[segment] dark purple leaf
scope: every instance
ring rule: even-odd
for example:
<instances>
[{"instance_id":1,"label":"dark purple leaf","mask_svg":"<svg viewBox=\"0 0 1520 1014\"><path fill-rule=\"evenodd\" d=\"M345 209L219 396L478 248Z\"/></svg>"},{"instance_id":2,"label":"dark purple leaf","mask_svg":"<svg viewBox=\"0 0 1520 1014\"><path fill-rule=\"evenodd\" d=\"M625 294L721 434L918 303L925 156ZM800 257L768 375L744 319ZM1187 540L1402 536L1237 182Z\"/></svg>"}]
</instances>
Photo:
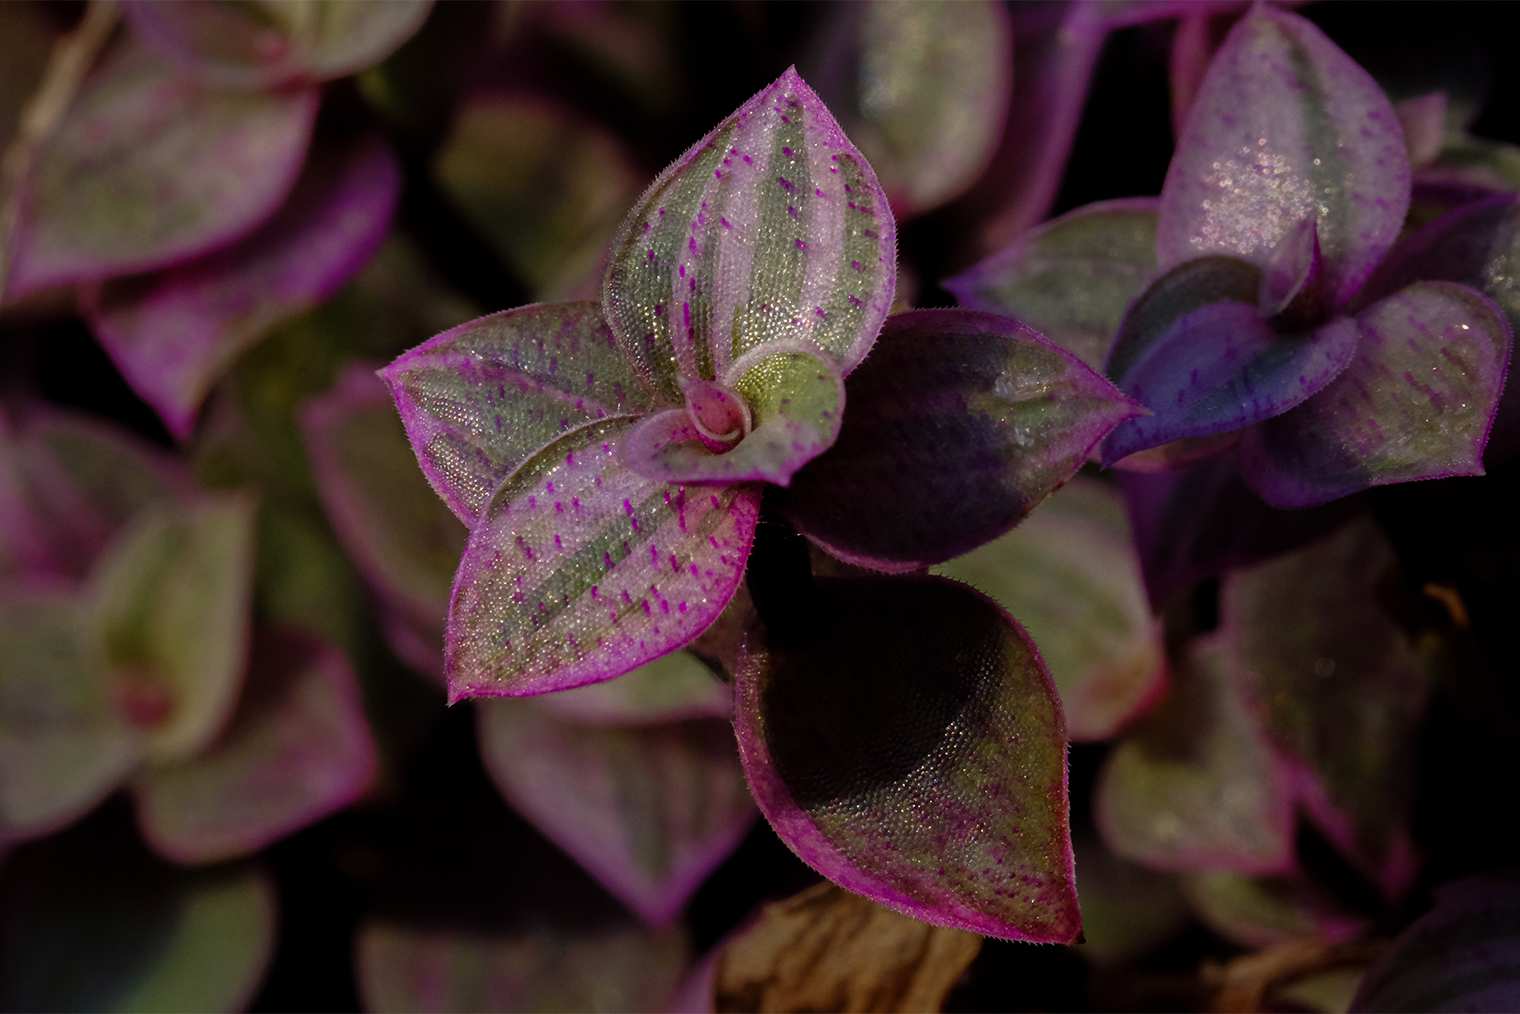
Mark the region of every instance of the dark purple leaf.
<instances>
[{"instance_id":1,"label":"dark purple leaf","mask_svg":"<svg viewBox=\"0 0 1520 1014\"><path fill-rule=\"evenodd\" d=\"M1143 361L1176 324L1191 314L1221 302L1230 302L1255 307L1260 295L1263 273L1260 268L1234 257L1210 256L1184 262L1156 279L1127 307L1104 367L1109 376L1123 379L1138 363Z\"/></svg>"}]
</instances>

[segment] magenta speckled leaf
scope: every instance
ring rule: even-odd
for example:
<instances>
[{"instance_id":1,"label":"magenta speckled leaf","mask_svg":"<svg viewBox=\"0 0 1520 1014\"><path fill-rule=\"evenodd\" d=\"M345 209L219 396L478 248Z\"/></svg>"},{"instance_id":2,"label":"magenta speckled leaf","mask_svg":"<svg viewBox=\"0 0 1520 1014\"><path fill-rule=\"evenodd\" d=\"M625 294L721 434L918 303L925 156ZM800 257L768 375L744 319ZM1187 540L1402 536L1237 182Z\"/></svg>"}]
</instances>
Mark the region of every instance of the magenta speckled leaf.
<instances>
[{"instance_id":1,"label":"magenta speckled leaf","mask_svg":"<svg viewBox=\"0 0 1520 1014\"><path fill-rule=\"evenodd\" d=\"M1266 5L1256 5L1231 32L1213 60L1190 113L1163 187L1158 232L1158 262L1163 270L1205 254L1225 253L1268 267L1276 245L1307 219L1315 219L1325 260L1327 302L1333 309L1346 303L1396 239L1409 204L1410 172L1402 134L1390 103L1375 81L1304 18Z\"/></svg>"},{"instance_id":2,"label":"magenta speckled leaf","mask_svg":"<svg viewBox=\"0 0 1520 1014\"><path fill-rule=\"evenodd\" d=\"M837 444L795 475L782 508L800 531L843 560L887 571L912 570L957 556L1006 532L1051 491L1069 478L1115 425L1144 412L1089 366L1018 322L975 310L916 310L890 317L872 355L847 381L848 408Z\"/></svg>"},{"instance_id":3,"label":"magenta speckled leaf","mask_svg":"<svg viewBox=\"0 0 1520 1014\"><path fill-rule=\"evenodd\" d=\"M1183 892L1198 917L1217 934L1248 948L1261 949L1298 939L1314 939L1338 943L1356 937L1371 928L1371 920L1348 912L1331 893L1297 870L1286 876L1254 877L1224 871L1191 871L1180 877Z\"/></svg>"},{"instance_id":4,"label":"magenta speckled leaf","mask_svg":"<svg viewBox=\"0 0 1520 1014\"><path fill-rule=\"evenodd\" d=\"M305 634L267 629L256 638L243 694L230 725L207 750L189 759L145 768L133 781L139 822L146 840L162 855L182 863L213 862L251 853L353 802L368 785L377 761L353 669L340 651Z\"/></svg>"},{"instance_id":5,"label":"magenta speckled leaf","mask_svg":"<svg viewBox=\"0 0 1520 1014\"><path fill-rule=\"evenodd\" d=\"M1213 869L1255 874L1283 873L1293 864L1293 799L1279 763L1236 689L1233 668L1236 664L1221 636L1192 641L1166 700L1116 744L1099 779L1095 804L1097 823L1106 843L1116 854L1155 869Z\"/></svg>"},{"instance_id":6,"label":"magenta speckled leaf","mask_svg":"<svg viewBox=\"0 0 1520 1014\"><path fill-rule=\"evenodd\" d=\"M214 87L259 90L297 79L319 80L351 74L379 62L421 27L433 0L299 0L295 3L260 0L250 3L228 3L215 0L122 0L123 16L143 43Z\"/></svg>"},{"instance_id":7,"label":"magenta speckled leaf","mask_svg":"<svg viewBox=\"0 0 1520 1014\"><path fill-rule=\"evenodd\" d=\"M602 295L608 323L630 362L669 405L682 403L684 381L714 381L732 389L748 365L746 354L763 346L804 342L816 347L846 376L871 348L894 294L896 228L887 200L870 167L808 85L791 68L691 148L659 176L629 214L612 251Z\"/></svg>"},{"instance_id":8,"label":"magenta speckled leaf","mask_svg":"<svg viewBox=\"0 0 1520 1014\"><path fill-rule=\"evenodd\" d=\"M1064 724L1058 697L1037 651L1021 627L990 599L942 577L816 581L802 629L769 632L758 624L747 637L736 682L736 726L746 774L761 810L792 851L839 886L923 921L1010 939L1070 943L1080 934L1068 824Z\"/></svg>"},{"instance_id":9,"label":"magenta speckled leaf","mask_svg":"<svg viewBox=\"0 0 1520 1014\"><path fill-rule=\"evenodd\" d=\"M732 719L733 697L731 688L716 677L708 666L689 650L678 650L660 657L616 679L541 696L536 701L548 715L557 720L588 726L605 725L634 726L709 718Z\"/></svg>"},{"instance_id":10,"label":"magenta speckled leaf","mask_svg":"<svg viewBox=\"0 0 1520 1014\"><path fill-rule=\"evenodd\" d=\"M1257 567L1232 573L1222 586L1220 623L1240 661L1233 673L1265 729L1287 759L1301 805L1331 840L1393 898L1410 886L1418 869L1407 827L1414 783L1414 762L1427 685L1418 658L1402 630L1378 605L1378 588L1396 565L1395 555L1373 521L1364 517L1321 541Z\"/></svg>"},{"instance_id":11,"label":"magenta speckled leaf","mask_svg":"<svg viewBox=\"0 0 1520 1014\"><path fill-rule=\"evenodd\" d=\"M383 239L400 186L400 169L387 144L375 135L362 135L340 149L315 149L286 204L255 233L237 244L152 277L107 282L82 293L83 310L100 341L134 389L155 408L171 432L182 441L190 435L199 406L215 381L272 325L325 300L362 267Z\"/></svg>"},{"instance_id":12,"label":"magenta speckled leaf","mask_svg":"<svg viewBox=\"0 0 1520 1014\"><path fill-rule=\"evenodd\" d=\"M499 486L470 535L451 595L447 634L447 666L451 700L472 696L529 696L614 678L693 640L716 618L736 592L752 544L759 503L759 485L672 486L639 476L622 464L620 445L630 426L626 420L608 420L576 429L537 452Z\"/></svg>"},{"instance_id":13,"label":"magenta speckled leaf","mask_svg":"<svg viewBox=\"0 0 1520 1014\"><path fill-rule=\"evenodd\" d=\"M1354 319L1362 335L1351 363L1334 382L1309 401L1248 431L1240 447L1241 470L1247 481L1269 503L1286 508L1308 507L1378 485L1450 476L1483 474L1482 456L1510 359L1511 335L1508 322L1495 304L1477 291L1451 282L1420 282L1366 308Z\"/></svg>"},{"instance_id":14,"label":"magenta speckled leaf","mask_svg":"<svg viewBox=\"0 0 1520 1014\"><path fill-rule=\"evenodd\" d=\"M670 924L705 877L734 850L756 816L727 721L703 719L632 726L588 725L558 717L546 706L552 695L540 699L483 701L477 705L482 756L488 772L504 797L645 921L655 927Z\"/></svg>"},{"instance_id":15,"label":"magenta speckled leaf","mask_svg":"<svg viewBox=\"0 0 1520 1014\"><path fill-rule=\"evenodd\" d=\"M547 444L579 427L607 418L640 416L657 406L624 359L596 304L590 303L536 304L489 315L450 330L406 353L380 372L392 389L416 457L433 488L466 525L473 525L501 481Z\"/></svg>"},{"instance_id":16,"label":"magenta speckled leaf","mask_svg":"<svg viewBox=\"0 0 1520 1014\"><path fill-rule=\"evenodd\" d=\"M316 88L292 88L267 92L227 92L205 87L125 38L89 77L38 162L23 198L7 295L8 299L47 287L160 268L207 252L245 236L276 211L298 176L312 130L319 97Z\"/></svg>"}]
</instances>

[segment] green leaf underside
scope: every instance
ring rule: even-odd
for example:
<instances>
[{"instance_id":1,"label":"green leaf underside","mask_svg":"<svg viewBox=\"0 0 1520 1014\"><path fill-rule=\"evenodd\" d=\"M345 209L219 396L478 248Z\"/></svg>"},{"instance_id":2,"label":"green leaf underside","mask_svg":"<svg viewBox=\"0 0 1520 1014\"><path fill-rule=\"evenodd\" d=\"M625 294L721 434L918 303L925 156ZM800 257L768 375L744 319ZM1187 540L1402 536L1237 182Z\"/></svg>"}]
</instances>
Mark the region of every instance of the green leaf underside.
<instances>
[{"instance_id":1,"label":"green leaf underside","mask_svg":"<svg viewBox=\"0 0 1520 1014\"><path fill-rule=\"evenodd\" d=\"M1298 939L1345 940L1367 929L1369 921L1349 914L1326 892L1302 874L1256 878L1222 871L1194 871L1182 875L1182 889L1193 909L1207 926L1226 938L1253 949L1265 948Z\"/></svg>"},{"instance_id":2,"label":"green leaf underside","mask_svg":"<svg viewBox=\"0 0 1520 1014\"><path fill-rule=\"evenodd\" d=\"M1139 957L1169 939L1190 921L1190 915L1174 875L1152 871L1118 858L1097 839L1091 835L1075 837L1074 848L1085 941L1078 952L1100 967L1114 966Z\"/></svg>"},{"instance_id":3,"label":"green leaf underside","mask_svg":"<svg viewBox=\"0 0 1520 1014\"><path fill-rule=\"evenodd\" d=\"M868 350L890 305L895 281L895 225L873 173L805 83L790 70L702 140L660 176L632 210L614 246L603 292L608 322L630 362L669 404L681 403L680 377L733 382L727 371L746 351L774 342L806 341L818 347L846 374Z\"/></svg>"},{"instance_id":4,"label":"green leaf underside","mask_svg":"<svg viewBox=\"0 0 1520 1014\"><path fill-rule=\"evenodd\" d=\"M586 302L528 306L487 316L448 331L400 357L381 373L391 387L417 458L433 487L468 526L473 524L502 480L542 447L573 429L600 419L644 414L657 406L619 352L596 304Z\"/></svg>"},{"instance_id":5,"label":"green leaf underside","mask_svg":"<svg viewBox=\"0 0 1520 1014\"><path fill-rule=\"evenodd\" d=\"M610 419L582 427L542 449L501 484L471 535L455 581L447 634L450 696L521 696L569 688L618 676L697 637L730 600L742 575L759 509L756 487L675 487L641 477L622 465L619 445L630 424Z\"/></svg>"},{"instance_id":6,"label":"green leaf underside","mask_svg":"<svg viewBox=\"0 0 1520 1014\"><path fill-rule=\"evenodd\" d=\"M543 696L539 700L545 712L560 719L588 725L637 725L702 717L732 717L732 694L728 687L717 679L707 665L689 651L679 650L667 654L616 679Z\"/></svg>"}]
</instances>

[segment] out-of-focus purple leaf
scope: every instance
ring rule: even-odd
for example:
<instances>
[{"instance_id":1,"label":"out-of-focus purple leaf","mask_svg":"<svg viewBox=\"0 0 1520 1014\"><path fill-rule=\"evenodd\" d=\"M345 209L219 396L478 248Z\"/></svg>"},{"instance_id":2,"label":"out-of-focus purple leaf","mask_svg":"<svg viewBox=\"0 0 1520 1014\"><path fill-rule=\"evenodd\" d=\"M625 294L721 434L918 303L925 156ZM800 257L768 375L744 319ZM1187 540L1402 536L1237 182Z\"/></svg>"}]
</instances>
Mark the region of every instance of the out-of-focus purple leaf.
<instances>
[{"instance_id":1,"label":"out-of-focus purple leaf","mask_svg":"<svg viewBox=\"0 0 1520 1014\"><path fill-rule=\"evenodd\" d=\"M1189 922L1189 913L1174 875L1155 872L1120 859L1095 838L1078 836L1074 841L1084 938L1077 952L1100 967L1117 965L1140 956L1169 939Z\"/></svg>"},{"instance_id":2,"label":"out-of-focus purple leaf","mask_svg":"<svg viewBox=\"0 0 1520 1014\"><path fill-rule=\"evenodd\" d=\"M1198 14L1221 14L1244 10L1250 6L1250 0L1097 0L1089 5L1108 28L1115 29L1161 20L1183 18Z\"/></svg>"},{"instance_id":3,"label":"out-of-focus purple leaf","mask_svg":"<svg viewBox=\"0 0 1520 1014\"><path fill-rule=\"evenodd\" d=\"M602 260L629 206L637 199L644 179L614 136L563 107L536 98L490 95L465 101L455 115L449 138L438 152L434 171L440 185L466 215L486 236L539 300L594 299L600 295Z\"/></svg>"},{"instance_id":4,"label":"out-of-focus purple leaf","mask_svg":"<svg viewBox=\"0 0 1520 1014\"><path fill-rule=\"evenodd\" d=\"M1097 370L1103 368L1117 334L1126 309L1152 279L1155 268L1157 198L1136 198L1090 204L1032 230L969 270L942 283L964 307L1010 316L1038 331Z\"/></svg>"},{"instance_id":5,"label":"out-of-focus purple leaf","mask_svg":"<svg viewBox=\"0 0 1520 1014\"><path fill-rule=\"evenodd\" d=\"M493 314L454 328L401 356L380 373L391 388L417 459L433 488L465 524L473 526L501 481L547 444L577 428L600 420L644 414L656 404L623 358L595 303L567 303L529 306Z\"/></svg>"},{"instance_id":6,"label":"out-of-focus purple leaf","mask_svg":"<svg viewBox=\"0 0 1520 1014\"><path fill-rule=\"evenodd\" d=\"M1182 13L1176 28L1169 56L1169 80L1171 95L1171 117L1174 137L1182 137L1191 111L1209 66L1227 34L1238 18L1212 9L1210 5L1190 4L1191 10Z\"/></svg>"},{"instance_id":7,"label":"out-of-focus purple leaf","mask_svg":"<svg viewBox=\"0 0 1520 1014\"><path fill-rule=\"evenodd\" d=\"M732 389L750 363L747 353L778 343L790 349L802 341L818 348L844 376L868 353L891 304L895 282L896 230L890 207L871 169L809 86L790 68L691 148L657 178L629 214L614 245L602 295L607 321L625 355L652 389L672 406L683 402L682 381L716 381Z\"/></svg>"},{"instance_id":8,"label":"out-of-focus purple leaf","mask_svg":"<svg viewBox=\"0 0 1520 1014\"><path fill-rule=\"evenodd\" d=\"M496 936L443 929L420 929L389 922L371 922L360 928L356 945L356 968L359 991L367 1010L392 1014L449 1011L467 1013L613 1010L664 1011L678 990L689 947L680 930L656 932L641 928L615 927L578 933L539 927Z\"/></svg>"},{"instance_id":9,"label":"out-of-focus purple leaf","mask_svg":"<svg viewBox=\"0 0 1520 1014\"><path fill-rule=\"evenodd\" d=\"M923 921L1010 939L1071 943L1080 933L1067 819L1065 737L1059 701L1035 647L1021 628L991 600L945 578L817 580L798 629L750 630L736 681L736 726L746 774L762 811L792 851L836 884Z\"/></svg>"},{"instance_id":10,"label":"out-of-focus purple leaf","mask_svg":"<svg viewBox=\"0 0 1520 1014\"><path fill-rule=\"evenodd\" d=\"M1338 378L1313 399L1248 431L1241 444L1241 470L1248 483L1268 502L1284 508L1308 507L1377 485L1451 476L1483 474L1482 456L1510 359L1511 334L1508 322L1494 303L1472 288L1440 281L1417 283L1364 309L1355 319L1361 335L1354 358Z\"/></svg>"},{"instance_id":11,"label":"out-of-focus purple leaf","mask_svg":"<svg viewBox=\"0 0 1520 1014\"><path fill-rule=\"evenodd\" d=\"M587 725L641 725L705 718L731 719L733 714L732 691L715 677L707 666L689 651L679 650L661 657L614 680L542 696L537 702L546 713L561 721Z\"/></svg>"},{"instance_id":12,"label":"out-of-focus purple leaf","mask_svg":"<svg viewBox=\"0 0 1520 1014\"><path fill-rule=\"evenodd\" d=\"M251 607L254 505L245 494L229 493L204 496L192 505L148 507L118 537L93 571L87 595L86 635L97 639L121 709L142 730L145 748L150 759L169 760L194 755L209 745L227 723L237 702L246 666Z\"/></svg>"},{"instance_id":13,"label":"out-of-focus purple leaf","mask_svg":"<svg viewBox=\"0 0 1520 1014\"><path fill-rule=\"evenodd\" d=\"M1325 891L1300 872L1281 877L1253 877L1224 871L1196 871L1184 873L1180 879L1183 892L1198 917L1215 932L1243 946L1254 949L1268 948L1291 940L1307 938L1335 942L1351 939L1370 928L1370 921L1347 912Z\"/></svg>"},{"instance_id":14,"label":"out-of-focus purple leaf","mask_svg":"<svg viewBox=\"0 0 1520 1014\"><path fill-rule=\"evenodd\" d=\"M28 590L12 586L0 600L0 841L45 833L81 815L113 789L138 761L141 751L141 734L114 705L108 673L85 636L79 607L72 596L43 589Z\"/></svg>"},{"instance_id":15,"label":"out-of-focus purple leaf","mask_svg":"<svg viewBox=\"0 0 1520 1014\"><path fill-rule=\"evenodd\" d=\"M1436 888L1434 908L1405 929L1368 971L1350 1008L1358 1012L1507 1010L1520 1006L1520 879L1513 870L1469 877Z\"/></svg>"},{"instance_id":16,"label":"out-of-focus purple leaf","mask_svg":"<svg viewBox=\"0 0 1520 1014\"><path fill-rule=\"evenodd\" d=\"M1234 670L1242 691L1280 751L1291 760L1300 804L1329 838L1393 898L1412 883L1418 867L1406 826L1414 789L1414 758L1427 687L1418 659L1402 630L1377 606L1377 588L1396 563L1393 552L1371 519L1362 518L1321 541L1257 567L1232 573L1221 588L1220 623L1240 661Z\"/></svg>"},{"instance_id":17,"label":"out-of-focus purple leaf","mask_svg":"<svg viewBox=\"0 0 1520 1014\"><path fill-rule=\"evenodd\" d=\"M133 782L142 834L158 853L182 863L211 862L248 854L356 800L373 775L376 758L354 673L340 651L304 634L268 629L256 639L244 691L228 728L207 750L192 758L146 768Z\"/></svg>"},{"instance_id":18,"label":"out-of-focus purple leaf","mask_svg":"<svg viewBox=\"0 0 1520 1014\"><path fill-rule=\"evenodd\" d=\"M379 62L412 35L424 22L433 0L297 0L290 2L259 0L249 3L227 3L214 0L122 0L123 16L143 43L207 83L219 88L264 89L297 79L320 80L347 75Z\"/></svg>"},{"instance_id":19,"label":"out-of-focus purple leaf","mask_svg":"<svg viewBox=\"0 0 1520 1014\"><path fill-rule=\"evenodd\" d=\"M663 926L674 920L703 879L733 851L756 816L728 723L711 719L647 724L634 727L584 724L559 717L540 700L501 700L479 702L481 752L488 772L506 799L650 925Z\"/></svg>"},{"instance_id":20,"label":"out-of-focus purple leaf","mask_svg":"<svg viewBox=\"0 0 1520 1014\"><path fill-rule=\"evenodd\" d=\"M1234 660L1221 636L1192 641L1166 700L1127 734L1110 754L1097 788L1096 815L1104 840L1116 854L1152 868L1168 870L1215 869L1260 874L1283 872L1292 865L1293 810L1289 784L1235 686Z\"/></svg>"},{"instance_id":21,"label":"out-of-focus purple leaf","mask_svg":"<svg viewBox=\"0 0 1520 1014\"><path fill-rule=\"evenodd\" d=\"M541 449L499 486L471 533L453 585L447 631L447 668L451 701L470 696L528 696L612 679L693 640L723 611L741 581L758 517L759 486L673 486L644 478L621 463L620 444L628 431L627 421L608 420L579 428Z\"/></svg>"},{"instance_id":22,"label":"out-of-focus purple leaf","mask_svg":"<svg viewBox=\"0 0 1520 1014\"><path fill-rule=\"evenodd\" d=\"M1166 672L1159 623L1151 616L1119 492L1111 486L1079 476L1046 500L1018 527L990 543L935 568L933 572L968 583L992 597L1022 623L1039 648L1062 700L1069 738L1074 741L1106 740L1164 690Z\"/></svg>"},{"instance_id":23,"label":"out-of-focus purple leaf","mask_svg":"<svg viewBox=\"0 0 1520 1014\"><path fill-rule=\"evenodd\" d=\"M45 70L50 50L59 33L39 6L29 4L0 4L0 152L9 147L19 123L23 107L36 92Z\"/></svg>"},{"instance_id":24,"label":"out-of-focus purple leaf","mask_svg":"<svg viewBox=\"0 0 1520 1014\"><path fill-rule=\"evenodd\" d=\"M131 41L123 40L90 75L40 157L25 190L6 297L13 298L47 287L160 268L207 252L245 236L271 215L283 201L297 178L312 130L318 99L315 87L241 93L208 89Z\"/></svg>"},{"instance_id":25,"label":"out-of-focus purple leaf","mask_svg":"<svg viewBox=\"0 0 1520 1014\"><path fill-rule=\"evenodd\" d=\"M1447 114L1447 98L1444 92L1439 91L1398 102L1394 110L1404 136L1410 165L1414 169L1419 169L1435 161L1440 155L1445 141Z\"/></svg>"},{"instance_id":26,"label":"out-of-focus purple leaf","mask_svg":"<svg viewBox=\"0 0 1520 1014\"><path fill-rule=\"evenodd\" d=\"M1315 219L1325 260L1326 290L1331 308L1345 304L1396 239L1409 203L1410 174L1401 131L1388 99L1372 78L1303 17L1263 5L1253 7L1223 43L1203 81L1163 187L1158 226L1158 263L1162 270L1207 254L1224 253L1267 267L1277 243L1309 218Z\"/></svg>"},{"instance_id":27,"label":"out-of-focus purple leaf","mask_svg":"<svg viewBox=\"0 0 1520 1014\"><path fill-rule=\"evenodd\" d=\"M1003 4L978 0L959 4L907 4L884 2L838 5L830 11L831 21L803 71L877 172L896 214L905 217L936 207L965 189L985 166L998 141L1007 114L1013 71L1013 41L1010 18Z\"/></svg>"},{"instance_id":28,"label":"out-of-focus purple leaf","mask_svg":"<svg viewBox=\"0 0 1520 1014\"><path fill-rule=\"evenodd\" d=\"M1083 464L1094 446L1117 424L1143 411L1083 362L1016 321L975 310L922 310L892 316L870 358L847 381L848 406L838 442L795 476L782 507L798 529L842 560L882 570L908 571L955 557L1006 532Z\"/></svg>"},{"instance_id":29,"label":"out-of-focus purple leaf","mask_svg":"<svg viewBox=\"0 0 1520 1014\"><path fill-rule=\"evenodd\" d=\"M270 326L328 298L369 260L385 234L400 185L400 169L388 146L377 136L364 134L340 149L316 149L287 201L256 233L231 247L152 277L123 279L85 290L81 301L96 335L134 389L159 412L172 434L184 441L190 434L199 406L213 384Z\"/></svg>"}]
</instances>

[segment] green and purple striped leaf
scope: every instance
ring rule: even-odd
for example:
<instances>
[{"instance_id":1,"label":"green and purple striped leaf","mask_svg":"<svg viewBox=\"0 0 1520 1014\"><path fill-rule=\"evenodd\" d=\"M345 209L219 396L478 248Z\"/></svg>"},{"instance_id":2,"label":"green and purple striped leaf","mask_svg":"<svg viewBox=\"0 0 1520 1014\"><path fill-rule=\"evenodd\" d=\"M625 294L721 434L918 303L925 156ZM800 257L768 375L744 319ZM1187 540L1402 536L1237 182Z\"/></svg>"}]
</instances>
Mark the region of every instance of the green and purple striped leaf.
<instances>
[{"instance_id":1,"label":"green and purple striped leaf","mask_svg":"<svg viewBox=\"0 0 1520 1014\"><path fill-rule=\"evenodd\" d=\"M891 210L871 168L809 86L791 68L701 140L658 177L631 211L614 245L602 295L608 323L632 366L669 405L682 403L682 381L707 380L733 388L751 350L778 343L785 348L802 341L818 348L846 376L870 349L891 305L895 286L896 232Z\"/></svg>"},{"instance_id":2,"label":"green and purple striped leaf","mask_svg":"<svg viewBox=\"0 0 1520 1014\"><path fill-rule=\"evenodd\" d=\"M388 146L377 136L364 134L341 147L317 147L282 208L254 234L234 245L152 277L111 281L82 292L82 308L98 339L131 385L157 411L173 435L182 440L189 436L201 403L217 379L273 325L327 299L365 265L383 239L400 186L400 169Z\"/></svg>"},{"instance_id":3,"label":"green and purple striped leaf","mask_svg":"<svg viewBox=\"0 0 1520 1014\"><path fill-rule=\"evenodd\" d=\"M1278 244L1308 219L1315 220L1324 257L1326 303L1333 309L1345 305L1396 239L1409 204L1410 174L1402 133L1390 103L1373 79L1305 18L1267 5L1256 5L1231 32L1213 59L1189 114L1162 191L1158 228L1158 262L1162 271L1206 254L1229 254L1268 268Z\"/></svg>"},{"instance_id":4,"label":"green and purple striped leaf","mask_svg":"<svg viewBox=\"0 0 1520 1014\"><path fill-rule=\"evenodd\" d=\"M1511 328L1497 306L1481 293L1456 283L1420 282L1369 306L1354 318L1361 335L1355 356L1338 378L1311 400L1246 432L1240 451L1242 475L1267 503L1286 508L1314 506L1374 486L1431 478L1483 474L1482 457L1511 354Z\"/></svg>"},{"instance_id":5,"label":"green and purple striped leaf","mask_svg":"<svg viewBox=\"0 0 1520 1014\"><path fill-rule=\"evenodd\" d=\"M1070 943L1081 934L1067 816L1066 742L1060 704L1037 650L1022 628L990 599L945 578L816 580L803 629L750 629L736 678L736 728L746 774L763 814L797 855L836 884L919 920L1009 939Z\"/></svg>"},{"instance_id":6,"label":"green and purple striped leaf","mask_svg":"<svg viewBox=\"0 0 1520 1014\"><path fill-rule=\"evenodd\" d=\"M1083 362L1016 321L975 310L915 310L890 317L872 355L846 382L849 407L836 445L797 473L783 500L783 510L800 531L842 560L886 571L914 570L964 553L1008 531L1051 491L1070 478L1115 425L1144 411Z\"/></svg>"},{"instance_id":7,"label":"green and purple striped leaf","mask_svg":"<svg viewBox=\"0 0 1520 1014\"><path fill-rule=\"evenodd\" d=\"M1275 756L1236 690L1232 658L1222 636L1194 640L1174 676L1171 692L1158 708L1130 730L1110 754L1098 784L1095 806L1098 828L1114 853L1148 867L1166 870L1211 869L1257 874L1281 873L1292 867L1293 815L1291 790Z\"/></svg>"},{"instance_id":8,"label":"green and purple striped leaf","mask_svg":"<svg viewBox=\"0 0 1520 1014\"><path fill-rule=\"evenodd\" d=\"M394 396L414 452L431 486L465 524L473 526L500 483L539 449L579 427L610 418L634 418L658 406L623 357L597 306L593 302L531 305L486 316L446 332L409 351L381 371Z\"/></svg>"},{"instance_id":9,"label":"green and purple striped leaf","mask_svg":"<svg viewBox=\"0 0 1520 1014\"><path fill-rule=\"evenodd\" d=\"M648 924L658 927L671 923L706 876L736 848L756 816L728 722L711 718L630 726L590 725L557 716L549 705L556 694L535 699L481 701L477 706L482 757L489 774L505 798Z\"/></svg>"},{"instance_id":10,"label":"green and purple striped leaf","mask_svg":"<svg viewBox=\"0 0 1520 1014\"><path fill-rule=\"evenodd\" d=\"M269 628L256 636L245 687L230 725L208 749L193 757L145 768L132 782L142 835L158 853L181 864L214 862L249 854L353 802L368 785L376 767L376 755L353 670L345 656L335 648L305 634Z\"/></svg>"},{"instance_id":11,"label":"green and purple striped leaf","mask_svg":"<svg viewBox=\"0 0 1520 1014\"><path fill-rule=\"evenodd\" d=\"M1296 871L1287 876L1253 877L1225 871L1190 871L1181 876L1182 891L1198 917L1216 933L1243 946L1257 950L1304 938L1338 942L1357 937L1371 928L1371 920L1349 913L1330 893L1302 873Z\"/></svg>"},{"instance_id":12,"label":"green and purple striped leaf","mask_svg":"<svg viewBox=\"0 0 1520 1014\"><path fill-rule=\"evenodd\" d=\"M297 179L311 134L319 97L315 87L263 92L223 92L204 86L130 40L124 38L90 75L39 160L24 191L6 297L13 298L51 286L93 281L119 274L152 270L194 257L244 237L275 212Z\"/></svg>"}]
</instances>

